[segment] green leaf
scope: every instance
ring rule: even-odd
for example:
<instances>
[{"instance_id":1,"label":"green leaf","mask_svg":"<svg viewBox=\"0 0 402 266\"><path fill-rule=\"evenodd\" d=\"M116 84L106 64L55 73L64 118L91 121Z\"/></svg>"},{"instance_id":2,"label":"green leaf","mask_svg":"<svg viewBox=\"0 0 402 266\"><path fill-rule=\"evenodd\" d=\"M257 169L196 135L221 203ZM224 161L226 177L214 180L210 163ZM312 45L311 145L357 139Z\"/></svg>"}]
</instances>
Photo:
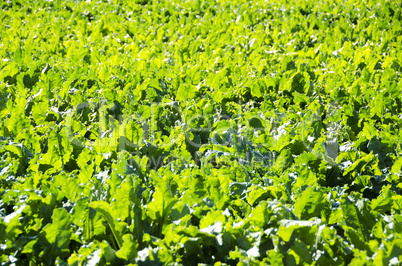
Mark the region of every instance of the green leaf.
<instances>
[{"instance_id":1,"label":"green leaf","mask_svg":"<svg viewBox=\"0 0 402 266\"><path fill-rule=\"evenodd\" d=\"M170 185L166 179L160 179L155 192L153 195L152 201L148 204L147 209L147 213L150 218L158 223L158 234L160 235L162 231L162 226L167 220L168 216L172 210L173 207L177 201L177 198L173 196L170 189Z\"/></svg>"},{"instance_id":2,"label":"green leaf","mask_svg":"<svg viewBox=\"0 0 402 266\"><path fill-rule=\"evenodd\" d=\"M65 209L59 208L53 210L52 223L45 226L43 230L46 234L46 238L52 246L52 249L56 252L68 252L72 234L71 222L71 218L69 213Z\"/></svg>"},{"instance_id":3,"label":"green leaf","mask_svg":"<svg viewBox=\"0 0 402 266\"><path fill-rule=\"evenodd\" d=\"M266 201L262 201L258 206L253 209L252 210L250 217L250 221L251 221L253 225L258 226L261 228L263 228L267 225L269 217L268 216L269 212L267 203Z\"/></svg>"},{"instance_id":4,"label":"green leaf","mask_svg":"<svg viewBox=\"0 0 402 266\"><path fill-rule=\"evenodd\" d=\"M294 231L300 228L309 228L314 226L317 225L317 226L321 224L321 221L317 219L308 221L304 220L286 220L284 219L279 222L280 226L278 230L278 236L287 243L290 240L292 235Z\"/></svg>"},{"instance_id":5,"label":"green leaf","mask_svg":"<svg viewBox=\"0 0 402 266\"><path fill-rule=\"evenodd\" d=\"M247 200L250 205L253 206L254 204L259 202L259 201L267 199L269 195L269 191L266 190L260 187L254 187L249 189L252 189L248 194Z\"/></svg>"},{"instance_id":6,"label":"green leaf","mask_svg":"<svg viewBox=\"0 0 402 266\"><path fill-rule=\"evenodd\" d=\"M353 235L350 236L352 237L356 236L359 239L364 242L364 236L362 230L362 225L359 218L358 213L358 211L356 207L356 203L348 197L344 195L341 202L341 206L343 214L344 221L353 232Z\"/></svg>"},{"instance_id":7,"label":"green leaf","mask_svg":"<svg viewBox=\"0 0 402 266\"><path fill-rule=\"evenodd\" d=\"M379 197L377 198L372 200L371 207L373 211L377 211L381 213L391 210L391 209L393 202L392 198L390 197Z\"/></svg>"},{"instance_id":8,"label":"green leaf","mask_svg":"<svg viewBox=\"0 0 402 266\"><path fill-rule=\"evenodd\" d=\"M108 223L115 239L119 249L121 249L121 248L123 244L123 240L118 230L117 225L112 215L113 212L109 204L103 201L95 201L88 204L89 208L95 209L96 211L100 212L105 219Z\"/></svg>"},{"instance_id":9,"label":"green leaf","mask_svg":"<svg viewBox=\"0 0 402 266\"><path fill-rule=\"evenodd\" d=\"M377 115L379 117L383 117L384 113L384 98L382 93L379 93L375 98L373 102L373 106L372 111L373 115Z\"/></svg>"},{"instance_id":10,"label":"green leaf","mask_svg":"<svg viewBox=\"0 0 402 266\"><path fill-rule=\"evenodd\" d=\"M114 261L116 257L116 253L114 249L110 246L108 242L104 241L101 242L99 246L100 246L102 252L102 256L106 259L107 262L112 262Z\"/></svg>"},{"instance_id":11,"label":"green leaf","mask_svg":"<svg viewBox=\"0 0 402 266\"><path fill-rule=\"evenodd\" d=\"M14 58L13 56L14 61L18 64L22 64L23 62L23 55L22 51L20 47L18 47L14 53Z\"/></svg>"},{"instance_id":12,"label":"green leaf","mask_svg":"<svg viewBox=\"0 0 402 266\"><path fill-rule=\"evenodd\" d=\"M206 230L207 227L209 227L213 225L217 222L220 222L220 227L222 224L222 223L226 222L226 218L225 215L223 215L221 211L210 211L212 212L208 212L208 214L201 219L199 227L200 229L204 229L203 232L208 232L208 230ZM211 227L210 230L212 230Z\"/></svg>"},{"instance_id":13,"label":"green leaf","mask_svg":"<svg viewBox=\"0 0 402 266\"><path fill-rule=\"evenodd\" d=\"M184 84L179 87L179 88L176 95L176 100L180 101L181 100L183 101L188 99L192 99L196 97L197 89L197 87L192 85Z\"/></svg>"},{"instance_id":14,"label":"green leaf","mask_svg":"<svg viewBox=\"0 0 402 266\"><path fill-rule=\"evenodd\" d=\"M329 203L327 203L325 197L323 193L319 191L315 191L315 187L309 187L304 191L302 192L300 196L296 199L294 207L294 213L300 217L300 219L308 219L312 217L316 217L320 215L321 211L328 208Z\"/></svg>"},{"instance_id":15,"label":"green leaf","mask_svg":"<svg viewBox=\"0 0 402 266\"><path fill-rule=\"evenodd\" d=\"M401 157L397 159L394 163L391 169L391 173L395 174L399 174L402 168L402 157Z\"/></svg>"},{"instance_id":16,"label":"green leaf","mask_svg":"<svg viewBox=\"0 0 402 266\"><path fill-rule=\"evenodd\" d=\"M290 165L293 160L292 154L291 154L290 150L286 149L283 149L280 154L277 158L275 162L274 169L275 169L280 173L282 173Z\"/></svg>"},{"instance_id":17,"label":"green leaf","mask_svg":"<svg viewBox=\"0 0 402 266\"><path fill-rule=\"evenodd\" d=\"M123 236L123 244L120 250L116 252L116 256L130 262L134 262L137 255L137 245L132 235L131 234L127 234Z\"/></svg>"},{"instance_id":18,"label":"green leaf","mask_svg":"<svg viewBox=\"0 0 402 266\"><path fill-rule=\"evenodd\" d=\"M251 90L251 94L253 97L260 98L264 95L264 87L258 82L257 82L253 84Z\"/></svg>"},{"instance_id":19,"label":"green leaf","mask_svg":"<svg viewBox=\"0 0 402 266\"><path fill-rule=\"evenodd\" d=\"M363 132L364 136L368 139L371 140L373 138L378 136L378 131L372 123L364 123Z\"/></svg>"}]
</instances>

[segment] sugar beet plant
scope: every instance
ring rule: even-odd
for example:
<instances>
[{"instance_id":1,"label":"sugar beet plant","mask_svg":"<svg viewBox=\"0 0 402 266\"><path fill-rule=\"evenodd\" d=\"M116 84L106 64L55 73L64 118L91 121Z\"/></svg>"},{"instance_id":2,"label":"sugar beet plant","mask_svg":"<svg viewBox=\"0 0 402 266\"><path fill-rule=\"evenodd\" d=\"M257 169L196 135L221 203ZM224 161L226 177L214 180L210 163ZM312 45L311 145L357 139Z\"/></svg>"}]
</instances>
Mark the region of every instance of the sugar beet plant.
<instances>
[{"instance_id":1,"label":"sugar beet plant","mask_svg":"<svg viewBox=\"0 0 402 266\"><path fill-rule=\"evenodd\" d=\"M199 264L234 265L399 265L402 261L402 140L401 68L402 64L402 6L400 1L349 0L301 1L251 1L235 0L177 1L137 0L71 1L10 0L1 2L0 22L0 265L125 265L195 265Z\"/></svg>"}]
</instances>

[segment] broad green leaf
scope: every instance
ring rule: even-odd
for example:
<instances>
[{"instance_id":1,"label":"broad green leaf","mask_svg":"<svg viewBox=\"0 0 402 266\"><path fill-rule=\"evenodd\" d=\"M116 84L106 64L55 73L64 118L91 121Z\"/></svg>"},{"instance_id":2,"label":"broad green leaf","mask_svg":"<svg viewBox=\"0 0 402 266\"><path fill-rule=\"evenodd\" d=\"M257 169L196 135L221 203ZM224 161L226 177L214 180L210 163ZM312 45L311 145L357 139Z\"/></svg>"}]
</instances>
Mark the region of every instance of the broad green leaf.
<instances>
[{"instance_id":1,"label":"broad green leaf","mask_svg":"<svg viewBox=\"0 0 402 266\"><path fill-rule=\"evenodd\" d=\"M55 252L69 252L69 246L71 239L70 239L73 232L71 226L70 227L71 222L71 218L69 213L65 210L61 208L53 209L52 223L45 226L43 230L46 234L46 238L52 246Z\"/></svg>"},{"instance_id":2,"label":"broad green leaf","mask_svg":"<svg viewBox=\"0 0 402 266\"><path fill-rule=\"evenodd\" d=\"M107 203L103 201L95 201L88 204L89 208L95 209L96 211L100 212L105 219L109 225L113 235L115 239L119 249L121 248L123 244L123 240L117 227L116 221L115 220L112 215L113 212L110 205Z\"/></svg>"},{"instance_id":3,"label":"broad green leaf","mask_svg":"<svg viewBox=\"0 0 402 266\"><path fill-rule=\"evenodd\" d=\"M365 239L362 236L359 231L354 228L347 226L342 226L343 230L345 231L345 235L349 238L350 242L359 249L363 250L367 248L365 243Z\"/></svg>"},{"instance_id":4,"label":"broad green leaf","mask_svg":"<svg viewBox=\"0 0 402 266\"><path fill-rule=\"evenodd\" d=\"M399 174L402 168L402 157L401 157L397 159L394 163L391 169L391 173L398 174Z\"/></svg>"},{"instance_id":5,"label":"broad green leaf","mask_svg":"<svg viewBox=\"0 0 402 266\"><path fill-rule=\"evenodd\" d=\"M251 95L257 98L259 98L263 96L264 94L264 86L263 88L259 82L254 84L253 85L251 89Z\"/></svg>"},{"instance_id":6,"label":"broad green leaf","mask_svg":"<svg viewBox=\"0 0 402 266\"><path fill-rule=\"evenodd\" d=\"M130 262L134 262L135 258L137 255L137 245L132 235L130 234L125 234L127 235L123 235L122 239L123 241L123 245L122 245L120 250L116 252L116 256Z\"/></svg>"},{"instance_id":7,"label":"broad green leaf","mask_svg":"<svg viewBox=\"0 0 402 266\"><path fill-rule=\"evenodd\" d=\"M291 152L287 149L283 149L280 154L276 159L275 163L274 168L275 169L280 173L284 172L289 165L290 165L293 160Z\"/></svg>"},{"instance_id":8,"label":"broad green leaf","mask_svg":"<svg viewBox=\"0 0 402 266\"><path fill-rule=\"evenodd\" d=\"M373 199L371 206L371 209L372 207L373 211L377 211L381 213L383 213L390 210L392 206L393 202L392 198L390 197L378 197L377 199Z\"/></svg>"},{"instance_id":9,"label":"broad green leaf","mask_svg":"<svg viewBox=\"0 0 402 266\"><path fill-rule=\"evenodd\" d=\"M371 139L378 136L378 131L374 126L373 124L369 123L364 123L363 132L364 136L368 139L370 140Z\"/></svg>"},{"instance_id":10,"label":"broad green leaf","mask_svg":"<svg viewBox=\"0 0 402 266\"><path fill-rule=\"evenodd\" d=\"M360 241L364 242L365 239L362 230L362 225L359 218L358 213L358 212L355 201L350 199L351 195L349 197L345 195L342 199L341 204L341 206L343 214L343 218L346 224L350 229L351 233L351 237L356 237L356 241Z\"/></svg>"},{"instance_id":11,"label":"broad green leaf","mask_svg":"<svg viewBox=\"0 0 402 266\"><path fill-rule=\"evenodd\" d=\"M197 92L197 88L195 86L191 85L181 85L178 90L176 96L176 100L184 100L191 99L195 98Z\"/></svg>"},{"instance_id":12,"label":"broad green leaf","mask_svg":"<svg viewBox=\"0 0 402 266\"><path fill-rule=\"evenodd\" d=\"M265 200L269 195L269 191L267 191L264 189L260 187L253 187L251 191L248 194L247 200L249 204L253 206L254 204L260 202L258 201Z\"/></svg>"},{"instance_id":13,"label":"broad green leaf","mask_svg":"<svg viewBox=\"0 0 402 266\"><path fill-rule=\"evenodd\" d=\"M23 63L23 53L20 47L19 47L15 50L14 55L14 57L13 58L16 63L21 64Z\"/></svg>"},{"instance_id":14,"label":"broad green leaf","mask_svg":"<svg viewBox=\"0 0 402 266\"><path fill-rule=\"evenodd\" d=\"M282 220L279 222L280 226L278 232L278 236L283 240L287 242L288 241L289 241L294 231L295 230L299 228L310 228L317 225L320 225L321 221L319 220L313 220L309 221L303 220Z\"/></svg>"},{"instance_id":15,"label":"broad green leaf","mask_svg":"<svg viewBox=\"0 0 402 266\"><path fill-rule=\"evenodd\" d=\"M309 187L299 195L296 201L294 207L294 213L302 219L308 219L312 217L316 217L320 215L322 211L328 208L328 204L323 193L319 191L315 191L315 187Z\"/></svg>"},{"instance_id":16,"label":"broad green leaf","mask_svg":"<svg viewBox=\"0 0 402 266\"><path fill-rule=\"evenodd\" d=\"M155 221L158 221L163 224L166 220L172 209L172 208L177 201L177 198L172 195L169 184L165 181L161 181L161 185L157 186L151 202L147 205L147 212L151 219Z\"/></svg>"},{"instance_id":17,"label":"broad green leaf","mask_svg":"<svg viewBox=\"0 0 402 266\"><path fill-rule=\"evenodd\" d=\"M267 203L266 201L262 201L259 205L252 209L252 211L250 215L250 221L251 221L253 225L258 226L261 228L262 228L267 225L267 224L269 220L269 216L268 218L269 213Z\"/></svg>"}]
</instances>

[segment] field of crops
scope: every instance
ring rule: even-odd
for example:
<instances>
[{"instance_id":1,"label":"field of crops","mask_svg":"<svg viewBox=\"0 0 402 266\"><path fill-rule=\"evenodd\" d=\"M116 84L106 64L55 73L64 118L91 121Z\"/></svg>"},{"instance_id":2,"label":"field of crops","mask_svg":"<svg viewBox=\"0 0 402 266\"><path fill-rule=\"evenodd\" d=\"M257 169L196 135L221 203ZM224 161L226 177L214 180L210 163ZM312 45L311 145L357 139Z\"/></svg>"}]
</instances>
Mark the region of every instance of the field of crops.
<instances>
[{"instance_id":1,"label":"field of crops","mask_svg":"<svg viewBox=\"0 0 402 266\"><path fill-rule=\"evenodd\" d=\"M401 1L349 0L300 1L292 0L208 0L204 1L154 0L47 0L11 0L0 2L0 265L199 265L399 265L402 261L402 7Z\"/></svg>"}]
</instances>

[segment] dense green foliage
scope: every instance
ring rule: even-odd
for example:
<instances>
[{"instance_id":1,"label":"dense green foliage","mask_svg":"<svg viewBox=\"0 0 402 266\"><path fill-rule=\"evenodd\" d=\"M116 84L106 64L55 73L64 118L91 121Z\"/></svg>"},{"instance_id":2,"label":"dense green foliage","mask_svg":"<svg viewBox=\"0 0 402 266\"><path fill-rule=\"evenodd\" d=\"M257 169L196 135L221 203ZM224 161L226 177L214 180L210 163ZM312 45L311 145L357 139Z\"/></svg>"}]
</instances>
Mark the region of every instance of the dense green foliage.
<instances>
[{"instance_id":1,"label":"dense green foliage","mask_svg":"<svg viewBox=\"0 0 402 266\"><path fill-rule=\"evenodd\" d=\"M239 264L396 265L402 262L402 98L402 6L399 1L343 0L309 1L243 1L239 0L175 1L139 0L69 1L9 1L0 3L0 137L0 265L23 264L43 265L148 264Z\"/></svg>"}]
</instances>

